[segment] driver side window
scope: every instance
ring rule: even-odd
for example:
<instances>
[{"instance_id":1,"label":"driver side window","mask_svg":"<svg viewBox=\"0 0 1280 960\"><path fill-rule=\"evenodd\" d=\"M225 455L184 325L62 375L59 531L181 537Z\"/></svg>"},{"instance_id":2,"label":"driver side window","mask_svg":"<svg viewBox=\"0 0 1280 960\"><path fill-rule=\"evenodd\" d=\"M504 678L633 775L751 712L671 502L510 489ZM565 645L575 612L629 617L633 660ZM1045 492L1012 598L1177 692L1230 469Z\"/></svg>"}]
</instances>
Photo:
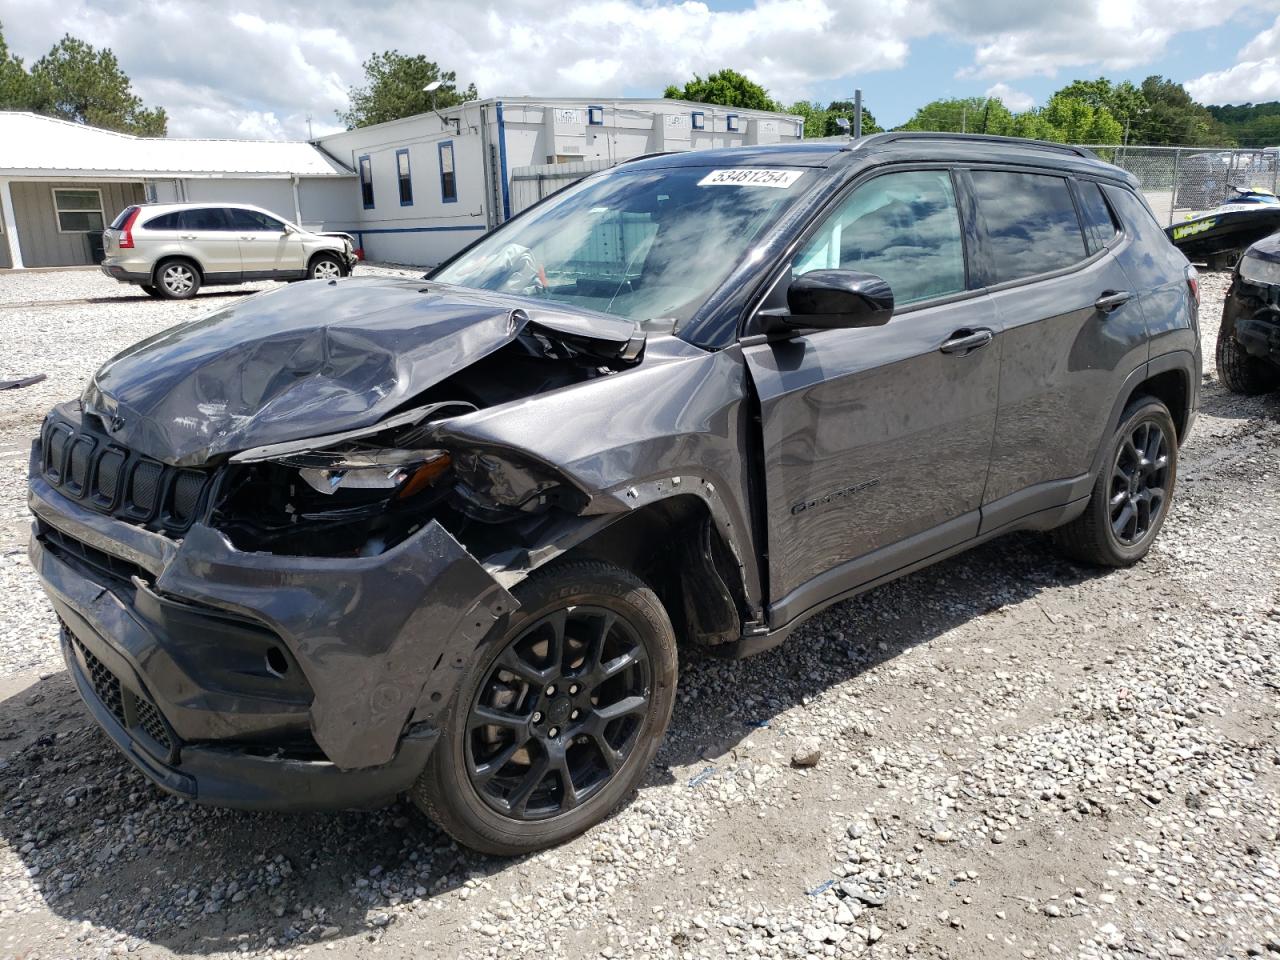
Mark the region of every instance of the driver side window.
<instances>
[{"instance_id":1,"label":"driver side window","mask_svg":"<svg viewBox=\"0 0 1280 960\"><path fill-rule=\"evenodd\" d=\"M821 225L792 262L793 278L817 269L844 269L877 275L889 283L898 307L961 292L965 290L965 266L959 214L950 175L946 170L901 172L882 175L856 188Z\"/></svg>"}]
</instances>

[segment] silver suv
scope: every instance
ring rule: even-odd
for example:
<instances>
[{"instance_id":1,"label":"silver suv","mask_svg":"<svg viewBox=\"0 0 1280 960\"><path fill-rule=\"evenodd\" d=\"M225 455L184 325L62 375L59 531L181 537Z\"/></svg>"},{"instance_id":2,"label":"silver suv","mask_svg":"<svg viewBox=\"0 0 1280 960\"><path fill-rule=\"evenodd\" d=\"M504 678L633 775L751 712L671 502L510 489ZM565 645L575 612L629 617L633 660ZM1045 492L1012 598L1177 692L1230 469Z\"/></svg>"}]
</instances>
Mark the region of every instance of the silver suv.
<instances>
[{"instance_id":1,"label":"silver suv","mask_svg":"<svg viewBox=\"0 0 1280 960\"><path fill-rule=\"evenodd\" d=\"M124 209L104 233L103 272L121 282L138 284L150 296L168 299L190 299L202 285L233 284L254 280L333 279L350 273L356 261L353 237L344 233L311 233L258 207L242 204L185 203L133 205Z\"/></svg>"}]
</instances>

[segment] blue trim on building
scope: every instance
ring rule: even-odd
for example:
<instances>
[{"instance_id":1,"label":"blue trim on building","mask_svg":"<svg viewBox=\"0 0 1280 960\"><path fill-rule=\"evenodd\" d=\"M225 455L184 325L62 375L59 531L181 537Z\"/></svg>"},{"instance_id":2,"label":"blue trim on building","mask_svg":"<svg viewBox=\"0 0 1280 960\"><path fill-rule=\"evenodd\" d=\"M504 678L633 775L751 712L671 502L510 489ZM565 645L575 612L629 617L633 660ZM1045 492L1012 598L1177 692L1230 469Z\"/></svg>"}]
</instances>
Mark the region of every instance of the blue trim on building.
<instances>
[{"instance_id":1,"label":"blue trim on building","mask_svg":"<svg viewBox=\"0 0 1280 960\"><path fill-rule=\"evenodd\" d=\"M372 167L370 155L365 154L357 159L357 168L359 175L363 209L367 210L374 209L376 200L374 191ZM365 163L368 163L368 182L365 181ZM368 189L368 202L364 198L366 185Z\"/></svg>"},{"instance_id":2,"label":"blue trim on building","mask_svg":"<svg viewBox=\"0 0 1280 960\"><path fill-rule=\"evenodd\" d=\"M453 140L444 140L437 143L440 171L441 203L454 203L458 201L458 177L456 163L456 155ZM451 168L449 172L452 176L452 197L447 194L445 180L444 157L447 146Z\"/></svg>"},{"instance_id":3,"label":"blue trim on building","mask_svg":"<svg viewBox=\"0 0 1280 960\"><path fill-rule=\"evenodd\" d=\"M604 126L604 107L601 105L589 105L587 109L588 111L588 126ZM598 119L594 118L598 115Z\"/></svg>"},{"instance_id":4,"label":"blue trim on building","mask_svg":"<svg viewBox=\"0 0 1280 960\"><path fill-rule=\"evenodd\" d=\"M509 190L507 156L505 137L505 129L503 111L503 104L499 101L496 105L496 112L498 132L502 202L503 210L503 223L511 218Z\"/></svg>"},{"instance_id":5,"label":"blue trim on building","mask_svg":"<svg viewBox=\"0 0 1280 960\"><path fill-rule=\"evenodd\" d=\"M705 130L705 112L701 111L693 111L691 114L691 130Z\"/></svg>"},{"instance_id":6,"label":"blue trim on building","mask_svg":"<svg viewBox=\"0 0 1280 960\"><path fill-rule=\"evenodd\" d=\"M396 167L397 183L401 207L413 207L413 195L410 152L408 148L396 149ZM406 157L406 170L402 175L400 167L400 156ZM405 199L405 193L406 179L408 188L408 200Z\"/></svg>"},{"instance_id":7,"label":"blue trim on building","mask_svg":"<svg viewBox=\"0 0 1280 960\"><path fill-rule=\"evenodd\" d=\"M727 132L739 132L739 116L735 114L726 114L726 128Z\"/></svg>"},{"instance_id":8,"label":"blue trim on building","mask_svg":"<svg viewBox=\"0 0 1280 960\"><path fill-rule=\"evenodd\" d=\"M378 228L356 231L361 238L367 234L392 234L471 231L483 231L487 229L484 225L461 225L457 226L443 226L400 228Z\"/></svg>"}]
</instances>

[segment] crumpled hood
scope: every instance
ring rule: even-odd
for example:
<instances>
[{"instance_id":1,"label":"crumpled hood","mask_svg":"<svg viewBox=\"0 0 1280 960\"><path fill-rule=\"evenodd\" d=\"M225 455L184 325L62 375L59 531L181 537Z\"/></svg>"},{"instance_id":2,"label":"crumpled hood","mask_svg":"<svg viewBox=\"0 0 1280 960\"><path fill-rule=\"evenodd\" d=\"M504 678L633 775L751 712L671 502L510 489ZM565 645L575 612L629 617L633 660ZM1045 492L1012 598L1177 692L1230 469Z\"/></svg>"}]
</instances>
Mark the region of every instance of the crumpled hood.
<instances>
[{"instance_id":1,"label":"crumpled hood","mask_svg":"<svg viewBox=\"0 0 1280 960\"><path fill-rule=\"evenodd\" d=\"M371 426L427 388L512 341L528 323L620 353L638 336L632 321L527 299L411 279L353 278L332 282L309 281L243 300L203 318L162 331L112 358L94 376L81 398L86 411L98 414L114 440L173 466L191 465L247 448Z\"/></svg>"}]
</instances>

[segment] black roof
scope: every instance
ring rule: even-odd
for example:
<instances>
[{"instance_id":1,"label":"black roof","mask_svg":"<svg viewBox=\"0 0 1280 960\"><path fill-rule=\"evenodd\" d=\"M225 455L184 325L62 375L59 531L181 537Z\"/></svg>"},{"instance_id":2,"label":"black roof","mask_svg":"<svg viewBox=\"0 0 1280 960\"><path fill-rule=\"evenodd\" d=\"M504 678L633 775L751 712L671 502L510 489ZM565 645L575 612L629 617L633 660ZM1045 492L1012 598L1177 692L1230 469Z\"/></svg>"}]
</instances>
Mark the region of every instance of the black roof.
<instances>
[{"instance_id":1,"label":"black roof","mask_svg":"<svg viewBox=\"0 0 1280 960\"><path fill-rule=\"evenodd\" d=\"M861 161L873 159L928 160L1017 163L1102 176L1136 185L1132 175L1101 160L1087 148L1050 142L984 135L919 132L887 132L854 139L809 140L782 144L746 146L650 155L627 162L626 166L659 167L734 167L761 164L817 168L862 165Z\"/></svg>"}]
</instances>

